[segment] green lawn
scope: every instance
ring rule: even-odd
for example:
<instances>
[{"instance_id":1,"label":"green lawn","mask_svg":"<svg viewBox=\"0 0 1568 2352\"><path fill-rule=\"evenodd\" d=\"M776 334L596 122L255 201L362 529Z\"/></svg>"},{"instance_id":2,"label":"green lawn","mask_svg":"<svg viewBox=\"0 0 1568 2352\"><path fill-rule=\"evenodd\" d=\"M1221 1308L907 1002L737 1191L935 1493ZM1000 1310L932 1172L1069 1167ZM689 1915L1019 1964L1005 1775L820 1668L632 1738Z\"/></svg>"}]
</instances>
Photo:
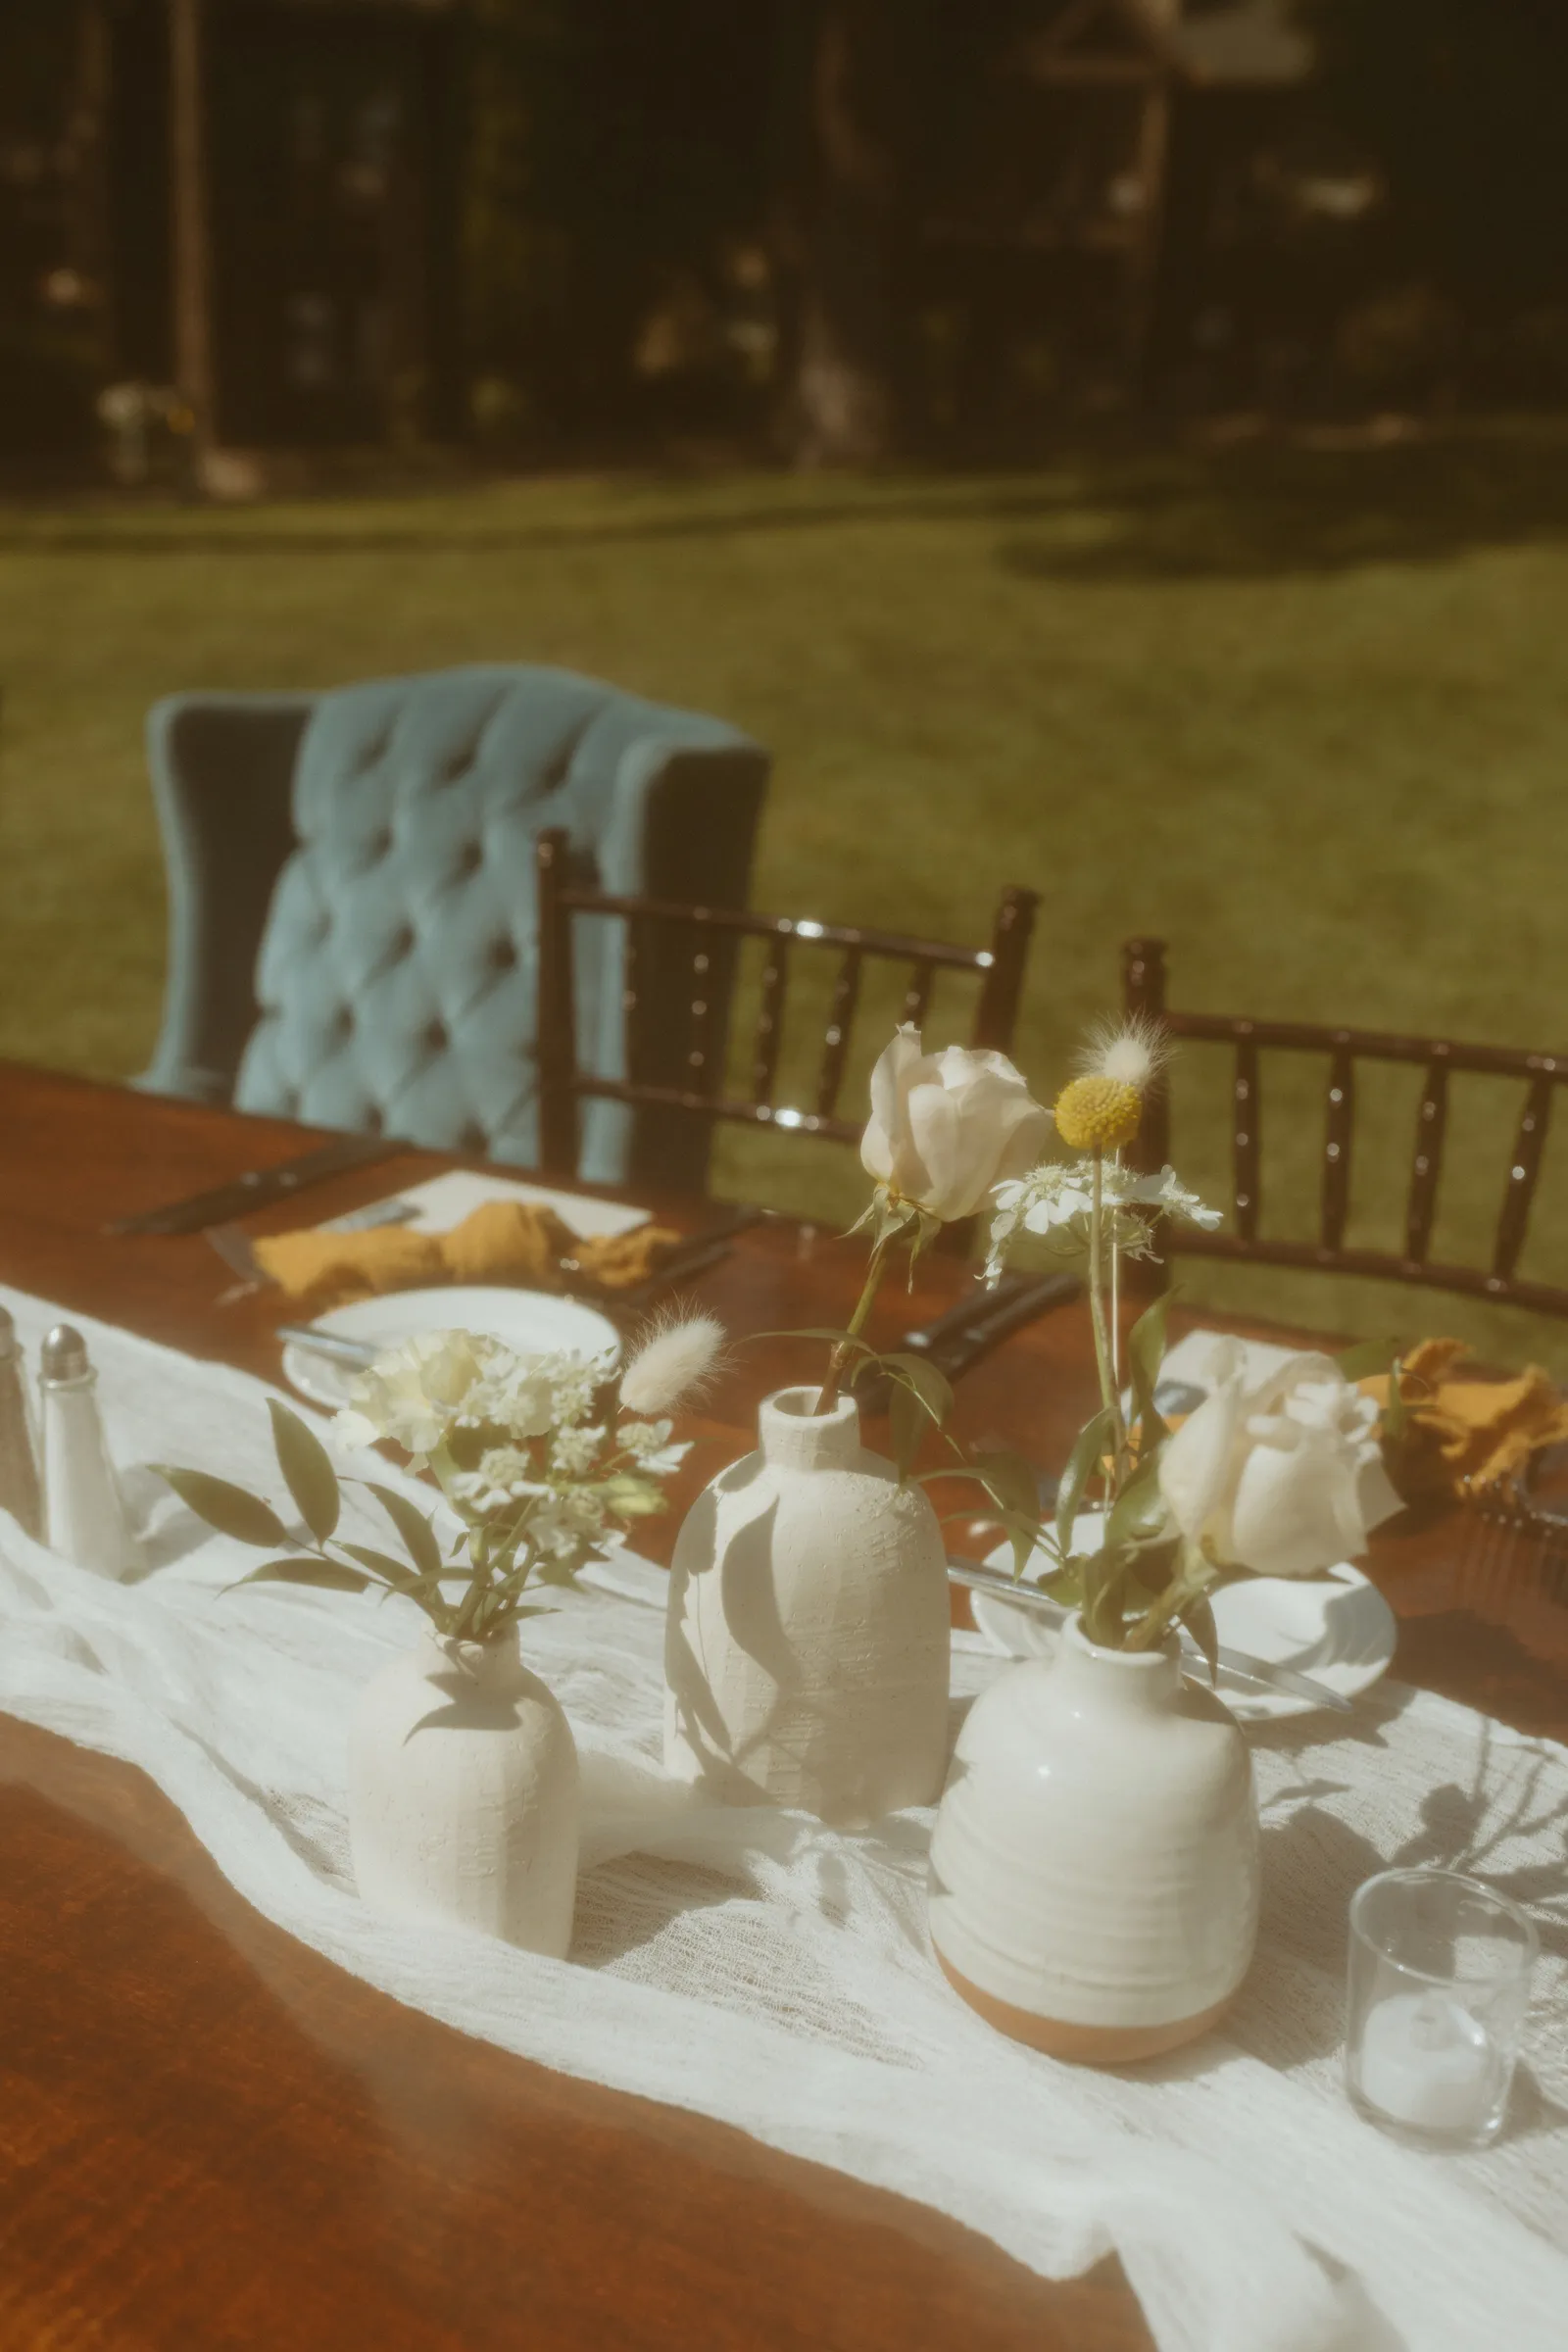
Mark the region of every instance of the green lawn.
<instances>
[{"instance_id":1,"label":"green lawn","mask_svg":"<svg viewBox=\"0 0 1568 2352\"><path fill-rule=\"evenodd\" d=\"M1191 1005L1386 1024L1547 1047L1564 1042L1561 894L1568 858L1568 427L1516 425L1388 447L1087 459L1020 476L545 478L221 512L97 502L0 511L0 1051L114 1076L136 1068L153 1039L164 970L161 863L139 749L146 705L175 687L307 686L466 660L554 661L728 716L761 736L778 758L754 895L776 908L978 939L1004 880L1032 882L1045 896L1018 1057L1048 1091L1082 1020L1115 1000L1118 941L1138 929L1169 938L1177 1000ZM1224 1295L1359 1329L1454 1328L1568 1365L1568 1341L1446 1300L1252 1275ZM724 1180L837 1215L853 1193L841 1160L727 1140ZM1512 1107L1480 1091L1475 1147L1455 1135L1449 1224L1459 1240L1490 1212L1507 1157ZM1380 1092L1357 1205L1359 1231L1392 1233L1410 1103ZM1309 1198L1319 1112L1279 1080L1269 1184L1278 1220ZM1568 1280L1568 1184L1543 1195L1531 1269ZM1177 1162L1220 1185L1226 1156L1178 1100ZM1218 1082L1194 1055L1186 1090L1219 1107Z\"/></svg>"}]
</instances>

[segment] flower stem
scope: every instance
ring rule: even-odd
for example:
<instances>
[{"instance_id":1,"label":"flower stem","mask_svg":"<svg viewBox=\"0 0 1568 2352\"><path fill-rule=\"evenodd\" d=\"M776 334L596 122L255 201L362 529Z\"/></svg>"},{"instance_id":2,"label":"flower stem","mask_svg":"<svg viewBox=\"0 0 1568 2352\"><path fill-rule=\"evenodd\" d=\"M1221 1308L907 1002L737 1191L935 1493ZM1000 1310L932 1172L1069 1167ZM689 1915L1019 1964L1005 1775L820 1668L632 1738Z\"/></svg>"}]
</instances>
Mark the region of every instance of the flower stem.
<instances>
[{"instance_id":1,"label":"flower stem","mask_svg":"<svg viewBox=\"0 0 1568 2352\"><path fill-rule=\"evenodd\" d=\"M1121 1385L1120 1356L1119 1301L1120 1286L1120 1252L1116 1221L1112 1218L1109 1249L1110 1274L1109 1297L1109 1331L1112 1373L1119 1396ZM1113 1166L1120 1167L1120 1148L1113 1154Z\"/></svg>"},{"instance_id":2,"label":"flower stem","mask_svg":"<svg viewBox=\"0 0 1568 2352\"><path fill-rule=\"evenodd\" d=\"M1102 1405L1112 1416L1118 1432L1114 1451L1120 1455L1120 1418L1118 1393L1107 1336L1104 1292L1102 1153L1096 1148L1093 1157L1089 1266L1091 1316Z\"/></svg>"},{"instance_id":3,"label":"flower stem","mask_svg":"<svg viewBox=\"0 0 1568 2352\"><path fill-rule=\"evenodd\" d=\"M1203 1598L1219 1580L1216 1571L1193 1576L1178 1573L1126 1633L1122 1646L1131 1650L1151 1649L1160 1645L1172 1626L1193 1603Z\"/></svg>"},{"instance_id":4,"label":"flower stem","mask_svg":"<svg viewBox=\"0 0 1568 2352\"><path fill-rule=\"evenodd\" d=\"M836 1402L844 1375L854 1351L848 1341L858 1337L868 1317L885 1269L888 1251L893 1236L889 1234L879 1238L872 1249L866 1279L860 1297L847 1328L848 1338L835 1345L830 1354L826 1374L814 1412L819 1416L831 1412Z\"/></svg>"}]
</instances>

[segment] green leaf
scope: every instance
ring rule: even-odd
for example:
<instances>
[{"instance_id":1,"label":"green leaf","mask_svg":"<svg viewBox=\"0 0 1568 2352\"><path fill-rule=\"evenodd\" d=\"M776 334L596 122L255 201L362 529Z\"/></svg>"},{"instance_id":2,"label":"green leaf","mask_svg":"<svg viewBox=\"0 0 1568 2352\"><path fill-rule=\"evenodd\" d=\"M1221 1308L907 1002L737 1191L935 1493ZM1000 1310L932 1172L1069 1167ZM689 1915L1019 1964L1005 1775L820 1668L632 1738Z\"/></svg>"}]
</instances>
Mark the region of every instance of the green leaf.
<instances>
[{"instance_id":1,"label":"green leaf","mask_svg":"<svg viewBox=\"0 0 1568 2352\"><path fill-rule=\"evenodd\" d=\"M928 1425L928 1417L917 1396L906 1383L894 1381L889 1392L888 1417L894 1459L902 1482L908 1477Z\"/></svg>"},{"instance_id":2,"label":"green leaf","mask_svg":"<svg viewBox=\"0 0 1568 2352\"><path fill-rule=\"evenodd\" d=\"M1084 1599L1084 1556L1070 1559L1049 1576L1039 1580L1039 1589L1062 1606L1081 1609Z\"/></svg>"},{"instance_id":3,"label":"green leaf","mask_svg":"<svg viewBox=\"0 0 1568 2352\"><path fill-rule=\"evenodd\" d=\"M1123 1571L1118 1563L1102 1553L1085 1558L1082 1571L1084 1597L1082 1612L1084 1631L1090 1640L1107 1647L1120 1647L1123 1626L1120 1593Z\"/></svg>"},{"instance_id":4,"label":"green leaf","mask_svg":"<svg viewBox=\"0 0 1568 2352\"><path fill-rule=\"evenodd\" d=\"M1180 1545L1180 1538L1173 1538L1168 1541L1138 1547L1131 1555L1130 1576L1148 1593L1156 1596L1167 1590L1171 1582Z\"/></svg>"},{"instance_id":5,"label":"green leaf","mask_svg":"<svg viewBox=\"0 0 1568 2352\"><path fill-rule=\"evenodd\" d=\"M1157 1459L1142 1460L1115 1502L1106 1524L1104 1544L1107 1552L1159 1542L1169 1537L1171 1530L1169 1510L1159 1487L1159 1467Z\"/></svg>"},{"instance_id":6,"label":"green leaf","mask_svg":"<svg viewBox=\"0 0 1568 2352\"><path fill-rule=\"evenodd\" d=\"M1392 1371L1399 1356L1404 1343L1396 1339L1386 1338L1357 1344L1341 1352L1334 1360L1343 1377L1350 1383Z\"/></svg>"},{"instance_id":7,"label":"green leaf","mask_svg":"<svg viewBox=\"0 0 1568 2352\"><path fill-rule=\"evenodd\" d=\"M753 1339L797 1339L826 1342L835 1346L846 1346L866 1354L875 1353L870 1344L857 1335L843 1330L821 1327L807 1327L790 1330L763 1331L750 1335Z\"/></svg>"},{"instance_id":8,"label":"green leaf","mask_svg":"<svg viewBox=\"0 0 1568 2352\"><path fill-rule=\"evenodd\" d=\"M370 1579L336 1562L310 1555L285 1558L266 1563L238 1581L242 1584L257 1582L277 1582L358 1592L366 1591Z\"/></svg>"},{"instance_id":9,"label":"green leaf","mask_svg":"<svg viewBox=\"0 0 1568 2352\"><path fill-rule=\"evenodd\" d=\"M227 1481L205 1472L169 1465L151 1465L198 1517L220 1533L258 1548L286 1544L290 1538L282 1522L267 1503Z\"/></svg>"},{"instance_id":10,"label":"green leaf","mask_svg":"<svg viewBox=\"0 0 1568 2352\"><path fill-rule=\"evenodd\" d=\"M1389 1378L1388 1397L1381 1415L1381 1436L1396 1446L1405 1434L1410 1406L1403 1390L1404 1373L1401 1358L1405 1341L1386 1338L1353 1345L1334 1359L1344 1379L1352 1383L1386 1373Z\"/></svg>"},{"instance_id":11,"label":"green leaf","mask_svg":"<svg viewBox=\"0 0 1568 2352\"><path fill-rule=\"evenodd\" d=\"M871 1359L873 1364L885 1368L891 1379L903 1382L912 1389L937 1429L944 1426L953 1409L954 1396L952 1385L936 1364L927 1356L911 1352L894 1351Z\"/></svg>"},{"instance_id":12,"label":"green leaf","mask_svg":"<svg viewBox=\"0 0 1568 2352\"><path fill-rule=\"evenodd\" d=\"M337 1475L321 1443L297 1414L274 1397L268 1399L277 1459L292 1496L309 1530L318 1543L328 1542L337 1527L341 1500Z\"/></svg>"},{"instance_id":13,"label":"green leaf","mask_svg":"<svg viewBox=\"0 0 1568 2352\"><path fill-rule=\"evenodd\" d=\"M1084 1426L1074 1446L1058 1488L1055 1516L1055 1526L1059 1549L1064 1554L1070 1551L1073 1523L1080 1509L1085 1490L1114 1433L1114 1417L1108 1409L1103 1409Z\"/></svg>"},{"instance_id":14,"label":"green leaf","mask_svg":"<svg viewBox=\"0 0 1568 2352\"><path fill-rule=\"evenodd\" d=\"M1006 1514L1011 1514L1039 1526L1041 1511L1037 1474L1033 1466L1015 1451L1004 1449L975 1450L970 1457L970 1467L985 1489Z\"/></svg>"},{"instance_id":15,"label":"green leaf","mask_svg":"<svg viewBox=\"0 0 1568 2352\"><path fill-rule=\"evenodd\" d=\"M940 1428L952 1404L952 1389L938 1368L918 1356L895 1355L880 1359L891 1382L888 1411L894 1455L902 1480L908 1476L928 1427Z\"/></svg>"},{"instance_id":16,"label":"green leaf","mask_svg":"<svg viewBox=\"0 0 1568 2352\"><path fill-rule=\"evenodd\" d=\"M1167 1434L1164 1422L1154 1406L1153 1396L1165 1350L1165 1326L1169 1294L1158 1297L1136 1322L1128 1338L1128 1360L1135 1420L1141 1425L1144 1454L1149 1456Z\"/></svg>"},{"instance_id":17,"label":"green leaf","mask_svg":"<svg viewBox=\"0 0 1568 2352\"><path fill-rule=\"evenodd\" d=\"M418 1581L409 1567L392 1556L370 1547L340 1540L339 1548L356 1560L374 1578L400 1590L411 1588Z\"/></svg>"},{"instance_id":18,"label":"green leaf","mask_svg":"<svg viewBox=\"0 0 1568 2352\"><path fill-rule=\"evenodd\" d=\"M1217 1630L1211 1605L1205 1594L1198 1594L1179 1611L1181 1621L1186 1624L1202 1652L1209 1669L1211 1687L1217 1683L1218 1661Z\"/></svg>"},{"instance_id":19,"label":"green leaf","mask_svg":"<svg viewBox=\"0 0 1568 2352\"><path fill-rule=\"evenodd\" d=\"M437 1577L443 1572L443 1560L430 1519L409 1498L396 1490L381 1484L366 1481L366 1488L380 1503L404 1544L413 1562L423 1578Z\"/></svg>"}]
</instances>

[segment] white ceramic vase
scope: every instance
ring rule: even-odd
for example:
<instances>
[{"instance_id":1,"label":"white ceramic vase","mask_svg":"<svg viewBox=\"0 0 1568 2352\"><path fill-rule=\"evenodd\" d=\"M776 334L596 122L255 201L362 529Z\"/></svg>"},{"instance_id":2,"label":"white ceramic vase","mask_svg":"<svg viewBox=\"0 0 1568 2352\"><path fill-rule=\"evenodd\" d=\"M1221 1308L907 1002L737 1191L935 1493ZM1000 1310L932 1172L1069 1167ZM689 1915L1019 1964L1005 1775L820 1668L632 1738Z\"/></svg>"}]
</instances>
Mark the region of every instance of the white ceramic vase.
<instances>
[{"instance_id":1,"label":"white ceramic vase","mask_svg":"<svg viewBox=\"0 0 1568 2352\"><path fill-rule=\"evenodd\" d=\"M392 1661L364 1689L351 1731L349 1819L356 1880L363 1899L383 1911L420 1922L465 1925L540 1954L564 1957L571 1936L579 1837L579 1775L575 1747L565 1716L547 1687L521 1662L515 1631L490 1643L445 1640L431 1628L413 1650Z\"/></svg>"},{"instance_id":2,"label":"white ceramic vase","mask_svg":"<svg viewBox=\"0 0 1568 2352\"><path fill-rule=\"evenodd\" d=\"M1053 1659L1028 1661L1004 1674L975 1702L960 1733L931 1844L929 1916L932 1938L945 1973L966 2001L1002 2031L1060 2057L1111 2065L1154 2056L1199 2035L1220 2018L1246 1976L1255 1937L1259 1886L1257 1818L1250 1753L1238 1723L1207 1689L1182 1678L1175 1640L1159 1652L1123 1652L1094 1645L1071 1620Z\"/></svg>"},{"instance_id":3,"label":"white ceramic vase","mask_svg":"<svg viewBox=\"0 0 1568 2352\"><path fill-rule=\"evenodd\" d=\"M665 1764L668 1772L738 1803L780 1802L839 1823L871 1821L892 1809L935 1802L947 1758L950 1621L945 1548L939 1523L920 1486L900 1484L893 1464L861 1449L858 1405L845 1396L824 1415L815 1414L816 1388L779 1391L760 1407L760 1449L725 1469L698 1498L679 1533L671 1571L665 1645Z\"/></svg>"}]
</instances>

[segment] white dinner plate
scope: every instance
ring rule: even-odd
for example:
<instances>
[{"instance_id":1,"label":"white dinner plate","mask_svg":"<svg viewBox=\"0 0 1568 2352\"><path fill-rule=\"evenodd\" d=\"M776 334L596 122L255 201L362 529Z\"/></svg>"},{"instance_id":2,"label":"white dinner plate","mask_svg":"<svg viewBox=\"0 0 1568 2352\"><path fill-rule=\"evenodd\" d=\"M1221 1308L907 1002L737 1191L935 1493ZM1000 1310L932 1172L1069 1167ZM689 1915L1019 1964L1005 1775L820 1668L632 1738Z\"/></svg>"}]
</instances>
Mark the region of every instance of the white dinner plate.
<instances>
[{"instance_id":1,"label":"white dinner plate","mask_svg":"<svg viewBox=\"0 0 1568 2352\"><path fill-rule=\"evenodd\" d=\"M1344 1563L1319 1580L1246 1579L1215 1592L1212 1604L1219 1643L1308 1675L1344 1698L1352 1699L1382 1678L1394 1656L1396 1617L1381 1592L1354 1567ZM1065 1613L1013 1602L990 1592L969 1592L975 1622L995 1650L1014 1658L1052 1655ZM1222 1671L1217 1691L1240 1721L1266 1721L1314 1712L1311 1700L1289 1692L1257 1690L1228 1683ZM1005 1544L989 1555L987 1564L1012 1572L1012 1551Z\"/></svg>"},{"instance_id":2,"label":"white dinner plate","mask_svg":"<svg viewBox=\"0 0 1568 2352\"><path fill-rule=\"evenodd\" d=\"M619 1356L619 1336L608 1317L579 1301L558 1296L496 1286L455 1286L394 1293L340 1306L314 1318L315 1327L337 1336L391 1347L416 1334L461 1328L493 1337L519 1353L568 1351L607 1358L607 1370ZM354 1370L292 1342L283 1347L282 1369L291 1386L310 1400L332 1410L346 1405Z\"/></svg>"}]
</instances>

